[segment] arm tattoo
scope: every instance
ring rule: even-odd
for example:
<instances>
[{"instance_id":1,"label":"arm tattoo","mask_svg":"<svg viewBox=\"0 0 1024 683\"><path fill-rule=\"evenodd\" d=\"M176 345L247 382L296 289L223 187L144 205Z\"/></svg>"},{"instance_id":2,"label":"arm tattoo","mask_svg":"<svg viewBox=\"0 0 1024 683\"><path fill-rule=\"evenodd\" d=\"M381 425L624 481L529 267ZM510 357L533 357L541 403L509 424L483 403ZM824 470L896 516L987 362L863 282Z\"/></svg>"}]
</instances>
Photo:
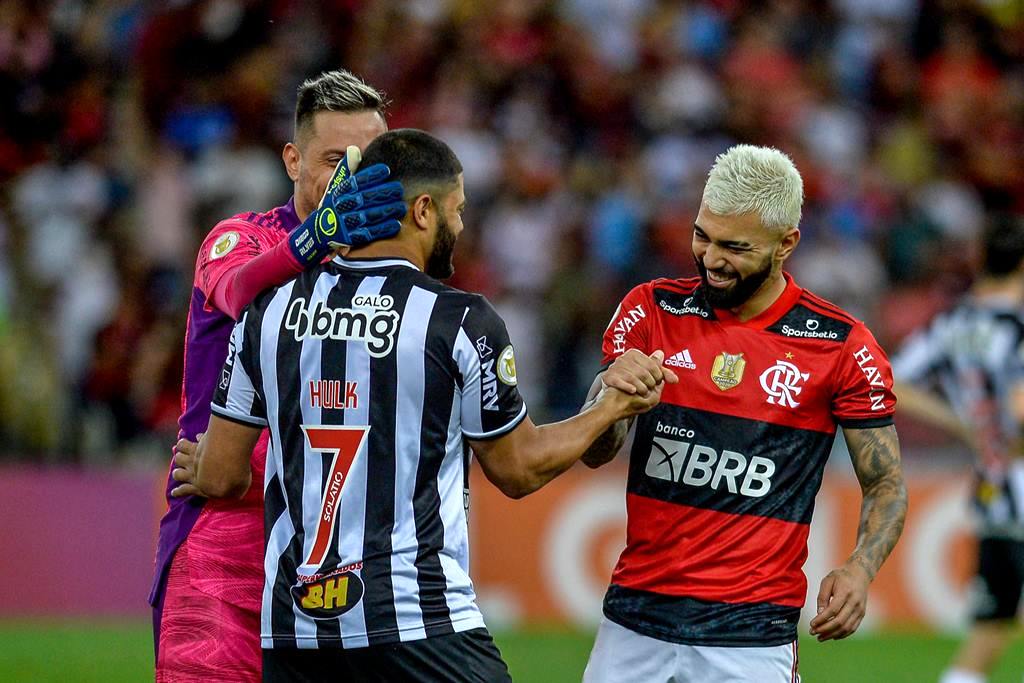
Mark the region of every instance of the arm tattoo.
<instances>
[{"instance_id":1,"label":"arm tattoo","mask_svg":"<svg viewBox=\"0 0 1024 683\"><path fill-rule=\"evenodd\" d=\"M590 468L595 468L605 464L614 458L622 446L626 438L630 420L618 420L593 442L580 459Z\"/></svg>"},{"instance_id":2,"label":"arm tattoo","mask_svg":"<svg viewBox=\"0 0 1024 683\"><path fill-rule=\"evenodd\" d=\"M907 496L900 460L900 449L895 427L891 425L883 428L853 429L844 429L844 434L863 495L857 545L850 559L861 565L872 579L894 547L902 532L907 509Z\"/></svg>"}]
</instances>

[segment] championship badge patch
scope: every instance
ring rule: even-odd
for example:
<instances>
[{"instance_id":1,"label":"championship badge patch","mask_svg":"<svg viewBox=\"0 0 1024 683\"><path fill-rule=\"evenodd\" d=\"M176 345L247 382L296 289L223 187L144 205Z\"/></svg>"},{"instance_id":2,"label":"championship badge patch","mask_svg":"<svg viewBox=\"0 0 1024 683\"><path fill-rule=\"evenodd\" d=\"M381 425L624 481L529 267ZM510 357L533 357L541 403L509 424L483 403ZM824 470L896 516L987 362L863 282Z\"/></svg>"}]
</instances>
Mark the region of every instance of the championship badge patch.
<instances>
[{"instance_id":1,"label":"championship badge patch","mask_svg":"<svg viewBox=\"0 0 1024 683\"><path fill-rule=\"evenodd\" d=\"M223 234L213 245L210 252L210 260L216 260L226 255L236 247L240 240L240 236L238 232L234 231L230 231Z\"/></svg>"},{"instance_id":2,"label":"championship badge patch","mask_svg":"<svg viewBox=\"0 0 1024 683\"><path fill-rule=\"evenodd\" d=\"M711 378L721 391L725 391L736 386L742 381L746 363L742 353L734 354L724 352L715 357L711 371Z\"/></svg>"},{"instance_id":3,"label":"championship badge patch","mask_svg":"<svg viewBox=\"0 0 1024 683\"><path fill-rule=\"evenodd\" d=\"M497 365L497 371L499 379L505 384L509 386L515 386L517 383L517 375L513 349L510 344L504 348L499 357Z\"/></svg>"}]
</instances>

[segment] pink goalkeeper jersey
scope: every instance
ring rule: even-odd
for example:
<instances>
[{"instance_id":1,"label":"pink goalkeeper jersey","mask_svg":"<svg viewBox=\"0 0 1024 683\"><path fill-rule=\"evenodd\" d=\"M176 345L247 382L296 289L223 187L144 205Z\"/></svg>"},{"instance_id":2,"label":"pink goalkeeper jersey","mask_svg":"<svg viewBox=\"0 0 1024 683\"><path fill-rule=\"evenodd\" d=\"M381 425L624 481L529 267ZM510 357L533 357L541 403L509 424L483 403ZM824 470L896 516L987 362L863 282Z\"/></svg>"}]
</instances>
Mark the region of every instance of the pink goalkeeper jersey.
<instances>
[{"instance_id":1,"label":"pink goalkeeper jersey","mask_svg":"<svg viewBox=\"0 0 1024 683\"><path fill-rule=\"evenodd\" d=\"M251 611L259 612L263 581L263 481L268 433L264 431L252 455L253 485L242 500L208 500L198 497L172 498L169 493L177 484L168 474L167 489L168 509L161 521L153 587L149 602L155 606L160 603L171 558L184 540L189 539L188 563L191 583L197 589ZM287 204L265 213L244 213L222 221L208 234L199 251L187 324L179 437L194 441L207 427L210 415L210 404L228 352L228 343L235 321L209 304L214 288L221 279L281 242L299 223L292 199Z\"/></svg>"}]
</instances>

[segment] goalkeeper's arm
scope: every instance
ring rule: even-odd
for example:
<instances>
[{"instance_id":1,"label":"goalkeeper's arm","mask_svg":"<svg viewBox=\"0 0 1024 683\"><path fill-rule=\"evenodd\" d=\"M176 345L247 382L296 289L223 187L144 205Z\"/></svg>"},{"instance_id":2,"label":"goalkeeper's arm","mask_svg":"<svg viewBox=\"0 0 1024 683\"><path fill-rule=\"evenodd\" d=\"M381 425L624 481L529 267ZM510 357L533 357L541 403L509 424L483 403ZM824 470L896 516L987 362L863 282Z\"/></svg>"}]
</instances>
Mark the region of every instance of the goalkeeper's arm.
<instances>
[{"instance_id":1,"label":"goalkeeper's arm","mask_svg":"<svg viewBox=\"0 0 1024 683\"><path fill-rule=\"evenodd\" d=\"M319 264L335 248L345 245L359 246L396 235L405 209L402 186L396 182L384 182L390 173L387 167L379 164L353 174L359 163L359 149L350 145L345 158L338 165L328 185L319 207L283 241L221 277L210 292L209 300L216 308L237 320L242 310L262 291L288 282L304 269Z\"/></svg>"}]
</instances>

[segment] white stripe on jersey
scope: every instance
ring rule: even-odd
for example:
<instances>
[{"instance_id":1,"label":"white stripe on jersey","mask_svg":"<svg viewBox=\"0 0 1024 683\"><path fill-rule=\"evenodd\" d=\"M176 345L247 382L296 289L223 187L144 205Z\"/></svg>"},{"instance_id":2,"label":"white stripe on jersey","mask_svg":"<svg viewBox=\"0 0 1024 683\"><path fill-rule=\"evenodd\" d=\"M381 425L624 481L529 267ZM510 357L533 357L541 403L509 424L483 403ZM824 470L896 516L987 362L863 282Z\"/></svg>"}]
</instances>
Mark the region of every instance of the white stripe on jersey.
<instances>
[{"instance_id":1,"label":"white stripe on jersey","mask_svg":"<svg viewBox=\"0 0 1024 683\"><path fill-rule=\"evenodd\" d=\"M367 480L367 440L353 461L350 470L350 481L362 484L348 488L342 497L339 510L339 524L338 553L343 563L361 561L364 547L364 530L366 514L365 488ZM357 382L363 393L357 407L344 410L344 423L348 426L365 426L370 424L369 409L373 399L371 394L370 373L371 358L368 353L365 344L349 340L346 345L346 381ZM353 608L340 616L342 643L345 648L366 647L368 643L367 630L363 601L359 600ZM375 295L380 293L386 278L377 276L363 278L357 289L356 295Z\"/></svg>"},{"instance_id":2,"label":"white stripe on jersey","mask_svg":"<svg viewBox=\"0 0 1024 683\"><path fill-rule=\"evenodd\" d=\"M277 346L268 342L277 338L277 330L291 296L294 285L294 281L279 289L265 312L261 327L260 362L263 373L263 383L268 423L272 425L280 425L278 376L277 371ZM280 559L286 550L295 532L290 516L285 509L271 530L266 545L264 566L266 578L261 611L261 625L262 647L269 648L273 646L271 618L272 614L273 582L276 578ZM282 496L287 500L284 484L283 458L279 456L283 451L279 430L271 428L265 472L264 493L273 477L277 476Z\"/></svg>"},{"instance_id":3,"label":"white stripe on jersey","mask_svg":"<svg viewBox=\"0 0 1024 683\"><path fill-rule=\"evenodd\" d=\"M308 438L302 440L304 465L303 470L304 483L301 491L303 527L307 530L303 540L302 559L309 557L316 540L323 502L323 458L320 451L312 451ZM293 602L293 613L295 617L295 637L298 648L317 648L317 627L315 621L304 615ZM301 378L321 378L322 349L320 345L302 344L300 348L299 370ZM307 379L300 384L299 399L303 426L318 426L322 424L320 406L313 407L310 394L310 383ZM326 301L331 291L337 284L341 276L321 272L314 286L309 302L311 307L317 302ZM310 573L317 571L313 568Z\"/></svg>"},{"instance_id":4,"label":"white stripe on jersey","mask_svg":"<svg viewBox=\"0 0 1024 683\"><path fill-rule=\"evenodd\" d=\"M437 298L436 294L414 286L409 294L397 345L404 350L397 357L397 380L395 449L395 490L394 517L396 521L391 536L392 551L391 562L394 594L409 598L395 601L398 630L402 641L418 640L426 637L422 612L419 608L420 598L417 569L413 561L416 557L418 544L413 503L420 455L425 379L425 346L429 320Z\"/></svg>"},{"instance_id":5,"label":"white stripe on jersey","mask_svg":"<svg viewBox=\"0 0 1024 683\"><path fill-rule=\"evenodd\" d=\"M481 387L480 378L481 368L480 357L472 341L468 337L465 331L460 327L457 337L453 346L453 357L457 366L467 368L461 392L463 399L461 406L462 424L462 431L467 435L477 436L481 434L483 430L482 404L480 399Z\"/></svg>"},{"instance_id":6,"label":"white stripe on jersey","mask_svg":"<svg viewBox=\"0 0 1024 683\"><path fill-rule=\"evenodd\" d=\"M1015 520L1024 520L1024 465L1017 460L1012 460L1008 466L1007 479L1008 487L1012 495L1016 508L1015 512Z\"/></svg>"},{"instance_id":7,"label":"white stripe on jersey","mask_svg":"<svg viewBox=\"0 0 1024 683\"><path fill-rule=\"evenodd\" d=\"M456 631L460 631L484 626L483 619L476 607L474 588L469 576L469 553L468 522L463 498L464 490L463 438L459 410L462 398L456 386L446 440L446 454L438 475L438 486L441 500L440 513L444 530L444 546L446 550L441 552L439 557L447 585L445 597L451 614L474 614L473 618L452 625Z\"/></svg>"},{"instance_id":8,"label":"white stripe on jersey","mask_svg":"<svg viewBox=\"0 0 1024 683\"><path fill-rule=\"evenodd\" d=\"M360 259L347 260L343 256L339 255L332 260L337 264L349 269L356 270L368 270L399 266L419 270L417 266L406 259L396 258Z\"/></svg>"}]
</instances>

